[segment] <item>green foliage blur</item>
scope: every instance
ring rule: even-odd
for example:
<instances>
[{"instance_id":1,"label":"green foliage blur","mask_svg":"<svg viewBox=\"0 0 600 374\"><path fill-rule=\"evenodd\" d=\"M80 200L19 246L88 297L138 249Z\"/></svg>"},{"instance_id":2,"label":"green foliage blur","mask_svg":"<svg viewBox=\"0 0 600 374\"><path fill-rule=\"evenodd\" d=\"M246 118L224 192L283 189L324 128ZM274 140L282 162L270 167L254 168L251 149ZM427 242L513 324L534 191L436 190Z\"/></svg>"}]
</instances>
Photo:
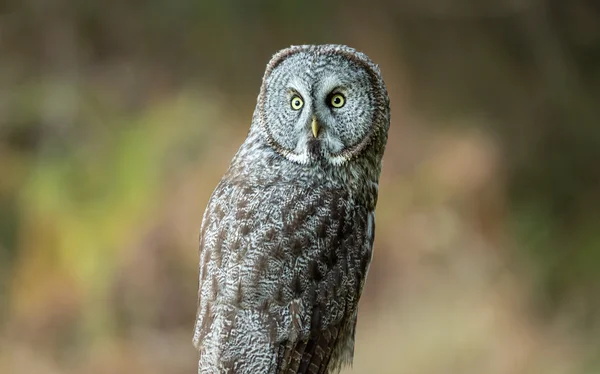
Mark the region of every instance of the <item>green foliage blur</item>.
<instances>
[{"instance_id":1,"label":"green foliage blur","mask_svg":"<svg viewBox=\"0 0 600 374\"><path fill-rule=\"evenodd\" d=\"M600 373L600 131L600 3L594 0L422 0L380 0L371 2L179 1L1 0L0 5L0 373L195 373L196 355L191 342L196 303L198 234L205 204L248 129L265 65L275 51L293 44L345 43L366 53L380 65L392 102L392 124L380 187L375 255L361 304L354 372L405 373Z\"/></svg>"}]
</instances>

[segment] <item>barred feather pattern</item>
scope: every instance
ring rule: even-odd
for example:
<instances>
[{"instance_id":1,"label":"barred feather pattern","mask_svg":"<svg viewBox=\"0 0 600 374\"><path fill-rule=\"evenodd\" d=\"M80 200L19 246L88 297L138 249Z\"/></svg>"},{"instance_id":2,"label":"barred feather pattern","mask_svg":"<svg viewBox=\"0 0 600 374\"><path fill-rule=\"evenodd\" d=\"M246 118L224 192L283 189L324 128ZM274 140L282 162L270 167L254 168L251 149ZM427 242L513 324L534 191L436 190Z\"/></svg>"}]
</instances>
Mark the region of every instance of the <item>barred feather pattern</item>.
<instances>
[{"instance_id":1,"label":"barred feather pattern","mask_svg":"<svg viewBox=\"0 0 600 374\"><path fill-rule=\"evenodd\" d=\"M357 66L368 71L373 86L369 93L376 104L370 113L372 125L364 135L366 139L351 140L347 152L328 152L326 139L316 152L308 151L308 162L290 158L284 146L269 135L269 127L273 125L262 112L277 109L268 107L270 75L277 74L277 66L291 56L307 53L318 63L322 54L331 63L331 55L346 62L348 52L357 60L354 50L341 46L300 46L281 51L269 63L248 137L233 159L229 169L213 192L204 215L200 237L199 288L194 343L200 354L197 373L268 373L336 373L343 365L352 363L358 304L372 256L375 228L374 211L377 203L378 183L389 124L389 101L378 70L365 55L359 54ZM303 130L290 136L305 137Z\"/></svg>"}]
</instances>

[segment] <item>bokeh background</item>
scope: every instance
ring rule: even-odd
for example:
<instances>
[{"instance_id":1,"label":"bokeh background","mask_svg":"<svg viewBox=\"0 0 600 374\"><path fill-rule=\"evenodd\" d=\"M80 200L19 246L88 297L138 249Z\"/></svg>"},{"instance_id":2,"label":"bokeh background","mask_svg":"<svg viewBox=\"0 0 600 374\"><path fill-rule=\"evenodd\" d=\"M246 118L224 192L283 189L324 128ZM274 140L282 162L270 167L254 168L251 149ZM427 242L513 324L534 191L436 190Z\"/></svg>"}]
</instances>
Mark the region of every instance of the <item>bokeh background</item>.
<instances>
[{"instance_id":1,"label":"bokeh background","mask_svg":"<svg viewBox=\"0 0 600 374\"><path fill-rule=\"evenodd\" d=\"M71 373L195 373L196 355L191 343L196 302L197 242L203 209L212 191L247 132L265 65L275 51L296 43L345 43L365 52L380 65L392 101L392 126L381 179L375 255L360 307L354 373L487 374L600 374L600 3L595 0L491 0L267 1L1 0L0 5L0 373L66 374Z\"/></svg>"}]
</instances>

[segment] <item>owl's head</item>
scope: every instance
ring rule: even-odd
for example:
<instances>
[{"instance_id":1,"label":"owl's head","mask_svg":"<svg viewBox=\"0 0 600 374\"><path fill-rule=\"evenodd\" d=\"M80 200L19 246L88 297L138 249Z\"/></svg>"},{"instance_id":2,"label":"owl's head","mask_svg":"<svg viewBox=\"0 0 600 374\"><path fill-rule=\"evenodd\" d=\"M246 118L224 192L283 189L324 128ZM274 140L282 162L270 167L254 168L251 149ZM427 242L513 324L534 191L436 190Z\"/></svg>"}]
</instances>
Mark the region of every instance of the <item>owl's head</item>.
<instances>
[{"instance_id":1,"label":"owl's head","mask_svg":"<svg viewBox=\"0 0 600 374\"><path fill-rule=\"evenodd\" d=\"M382 154L389 126L389 101L386 89L377 66L364 54L343 45L326 45L310 46L292 46L275 54L267 66L258 100L256 115L257 123L270 146L278 153L293 162L307 164L324 161L334 166L340 166L375 145L379 145L377 152Z\"/></svg>"}]
</instances>

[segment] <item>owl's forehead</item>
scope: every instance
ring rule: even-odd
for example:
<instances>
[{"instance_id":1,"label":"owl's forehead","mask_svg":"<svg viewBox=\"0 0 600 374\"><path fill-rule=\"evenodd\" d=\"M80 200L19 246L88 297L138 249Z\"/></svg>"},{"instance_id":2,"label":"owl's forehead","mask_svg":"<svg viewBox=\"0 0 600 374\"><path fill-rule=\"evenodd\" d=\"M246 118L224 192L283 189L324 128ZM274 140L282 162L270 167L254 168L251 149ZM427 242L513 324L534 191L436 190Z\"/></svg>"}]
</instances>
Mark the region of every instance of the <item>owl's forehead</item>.
<instances>
[{"instance_id":1,"label":"owl's forehead","mask_svg":"<svg viewBox=\"0 0 600 374\"><path fill-rule=\"evenodd\" d=\"M274 76L289 83L301 83L311 85L324 80L330 80L334 78L341 81L346 81L366 76L368 74L361 65L349 59L345 55L330 53L331 54L313 53L309 51L303 51L290 56L281 62L275 70Z\"/></svg>"}]
</instances>

